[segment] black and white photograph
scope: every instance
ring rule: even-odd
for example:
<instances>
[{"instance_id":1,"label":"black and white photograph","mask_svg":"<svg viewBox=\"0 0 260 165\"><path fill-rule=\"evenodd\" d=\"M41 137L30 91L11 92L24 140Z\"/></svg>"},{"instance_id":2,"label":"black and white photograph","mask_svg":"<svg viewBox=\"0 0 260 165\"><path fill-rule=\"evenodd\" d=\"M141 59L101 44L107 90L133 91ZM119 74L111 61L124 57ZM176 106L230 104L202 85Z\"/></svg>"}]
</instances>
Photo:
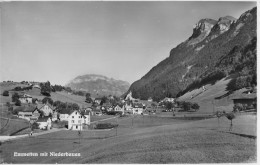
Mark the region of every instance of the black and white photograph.
<instances>
[{"instance_id":1,"label":"black and white photograph","mask_svg":"<svg viewBox=\"0 0 260 165\"><path fill-rule=\"evenodd\" d=\"M257 67L257 1L105 1L11 1L0 1L0 164L7 164L196 164L257 163Z\"/></svg>"}]
</instances>

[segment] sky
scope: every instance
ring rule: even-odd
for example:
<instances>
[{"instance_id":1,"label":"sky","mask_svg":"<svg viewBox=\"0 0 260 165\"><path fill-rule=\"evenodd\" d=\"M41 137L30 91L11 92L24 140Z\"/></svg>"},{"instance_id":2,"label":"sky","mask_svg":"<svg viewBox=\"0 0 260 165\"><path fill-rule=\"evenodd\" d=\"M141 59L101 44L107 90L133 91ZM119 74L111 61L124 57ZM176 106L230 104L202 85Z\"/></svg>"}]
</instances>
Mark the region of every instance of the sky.
<instances>
[{"instance_id":1,"label":"sky","mask_svg":"<svg viewBox=\"0 0 260 165\"><path fill-rule=\"evenodd\" d=\"M0 24L0 44L1 48L0 61L0 81L12 80L13 81L37 81L44 82L48 80L53 84L64 85L77 76L87 74L99 74L132 83L146 74L150 69L169 56L169 51L192 35L193 26L201 19L206 18L219 19L217 18L229 15L237 18L246 11L256 6L256 2L243 1L217 2L210 1L191 2L157 1L149 2L127 1L108 2L94 1L90 2L86 1L80 2L52 2L0 2L0 9L1 15Z\"/></svg>"}]
</instances>

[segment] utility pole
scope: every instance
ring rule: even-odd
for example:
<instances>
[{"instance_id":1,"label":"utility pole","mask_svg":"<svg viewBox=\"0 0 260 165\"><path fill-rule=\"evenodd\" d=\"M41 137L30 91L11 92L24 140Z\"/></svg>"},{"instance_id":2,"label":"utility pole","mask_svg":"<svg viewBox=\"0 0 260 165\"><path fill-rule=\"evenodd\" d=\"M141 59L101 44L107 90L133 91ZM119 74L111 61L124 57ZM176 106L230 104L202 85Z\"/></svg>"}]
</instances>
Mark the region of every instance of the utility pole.
<instances>
[{"instance_id":1,"label":"utility pole","mask_svg":"<svg viewBox=\"0 0 260 165\"><path fill-rule=\"evenodd\" d=\"M213 115L215 113L215 109L214 100L212 100L213 111Z\"/></svg>"},{"instance_id":2,"label":"utility pole","mask_svg":"<svg viewBox=\"0 0 260 165\"><path fill-rule=\"evenodd\" d=\"M132 120L132 129L133 127L133 119L134 115L133 113Z\"/></svg>"}]
</instances>

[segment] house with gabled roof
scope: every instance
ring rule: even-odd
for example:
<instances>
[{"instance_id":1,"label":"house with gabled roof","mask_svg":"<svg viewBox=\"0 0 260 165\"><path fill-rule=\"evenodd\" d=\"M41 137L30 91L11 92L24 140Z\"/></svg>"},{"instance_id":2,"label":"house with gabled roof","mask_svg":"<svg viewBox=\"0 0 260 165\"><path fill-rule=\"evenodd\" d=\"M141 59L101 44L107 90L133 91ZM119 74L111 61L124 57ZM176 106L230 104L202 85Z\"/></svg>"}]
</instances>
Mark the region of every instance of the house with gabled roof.
<instances>
[{"instance_id":1,"label":"house with gabled roof","mask_svg":"<svg viewBox=\"0 0 260 165\"><path fill-rule=\"evenodd\" d=\"M49 116L51 113L52 115L55 109L54 107L47 102L48 103L42 104L37 104L37 109L38 109L43 112L44 116Z\"/></svg>"},{"instance_id":2,"label":"house with gabled roof","mask_svg":"<svg viewBox=\"0 0 260 165\"><path fill-rule=\"evenodd\" d=\"M85 116L80 113L80 111L76 110L74 110L70 115L69 113L68 120L68 129L73 130L82 130L84 125L85 120Z\"/></svg>"},{"instance_id":3,"label":"house with gabled roof","mask_svg":"<svg viewBox=\"0 0 260 165\"><path fill-rule=\"evenodd\" d=\"M15 109L18 111L18 117L23 119L30 120L30 119L33 115L33 111L35 110L35 106L29 105L31 106L22 106Z\"/></svg>"},{"instance_id":4,"label":"house with gabled roof","mask_svg":"<svg viewBox=\"0 0 260 165\"><path fill-rule=\"evenodd\" d=\"M32 103L32 99L33 99L30 95L24 94L20 95L19 96L19 100L22 101L20 102L25 104L26 103Z\"/></svg>"},{"instance_id":5,"label":"house with gabled roof","mask_svg":"<svg viewBox=\"0 0 260 165\"><path fill-rule=\"evenodd\" d=\"M144 107L142 103L134 103L133 106L132 111L133 109L133 114L143 114L144 108L142 107Z\"/></svg>"},{"instance_id":6,"label":"house with gabled roof","mask_svg":"<svg viewBox=\"0 0 260 165\"><path fill-rule=\"evenodd\" d=\"M69 114L73 112L72 110L68 109L63 109L59 110L59 111L57 115L57 119L58 117L60 121L68 121L68 118Z\"/></svg>"},{"instance_id":7,"label":"house with gabled roof","mask_svg":"<svg viewBox=\"0 0 260 165\"><path fill-rule=\"evenodd\" d=\"M114 111L121 112L122 112L123 115L124 113L124 106L120 104L118 104L114 107Z\"/></svg>"},{"instance_id":8,"label":"house with gabled roof","mask_svg":"<svg viewBox=\"0 0 260 165\"><path fill-rule=\"evenodd\" d=\"M39 117L37 121L35 122L39 124L39 129L45 129L49 130L50 129L52 125L51 120L51 118L47 116L43 116L45 117Z\"/></svg>"},{"instance_id":9,"label":"house with gabled roof","mask_svg":"<svg viewBox=\"0 0 260 165\"><path fill-rule=\"evenodd\" d=\"M249 93L247 94L243 93L237 96L232 98L234 105L241 104L243 106L244 110L253 109L257 110L256 109L257 103L257 97L256 93Z\"/></svg>"}]
</instances>

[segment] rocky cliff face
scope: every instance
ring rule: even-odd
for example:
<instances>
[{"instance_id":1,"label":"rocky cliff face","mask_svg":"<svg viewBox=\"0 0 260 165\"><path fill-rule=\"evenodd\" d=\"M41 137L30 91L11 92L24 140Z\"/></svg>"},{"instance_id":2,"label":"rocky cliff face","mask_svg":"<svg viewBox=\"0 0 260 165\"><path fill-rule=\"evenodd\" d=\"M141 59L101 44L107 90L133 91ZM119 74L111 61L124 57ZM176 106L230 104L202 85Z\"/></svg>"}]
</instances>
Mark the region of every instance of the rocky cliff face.
<instances>
[{"instance_id":1,"label":"rocky cliff face","mask_svg":"<svg viewBox=\"0 0 260 165\"><path fill-rule=\"evenodd\" d=\"M75 90L79 90L88 92L92 94L94 96L99 95L100 97L106 95L106 96L111 95L120 96L127 91L130 85L129 83L124 81L118 80L112 79L114 78L109 78L105 76L92 74L87 74L89 75L85 75L79 76L70 81L70 82L65 86L70 87Z\"/></svg>"},{"instance_id":2,"label":"rocky cliff face","mask_svg":"<svg viewBox=\"0 0 260 165\"><path fill-rule=\"evenodd\" d=\"M182 43L170 51L170 56L151 69L150 71L139 80L133 83L129 89L128 94L131 91L134 98L146 99L152 97L155 101L166 97L174 97L188 86L195 81L200 80L217 70L223 71L227 74L231 74L222 67L217 67L216 63L219 63L220 59L229 54L237 46L241 47L241 50L249 44L251 44L253 39L256 37L256 8L254 8L242 14L238 20L230 16L220 17L218 21L211 19L201 19L194 27L192 36Z\"/></svg>"}]
</instances>

